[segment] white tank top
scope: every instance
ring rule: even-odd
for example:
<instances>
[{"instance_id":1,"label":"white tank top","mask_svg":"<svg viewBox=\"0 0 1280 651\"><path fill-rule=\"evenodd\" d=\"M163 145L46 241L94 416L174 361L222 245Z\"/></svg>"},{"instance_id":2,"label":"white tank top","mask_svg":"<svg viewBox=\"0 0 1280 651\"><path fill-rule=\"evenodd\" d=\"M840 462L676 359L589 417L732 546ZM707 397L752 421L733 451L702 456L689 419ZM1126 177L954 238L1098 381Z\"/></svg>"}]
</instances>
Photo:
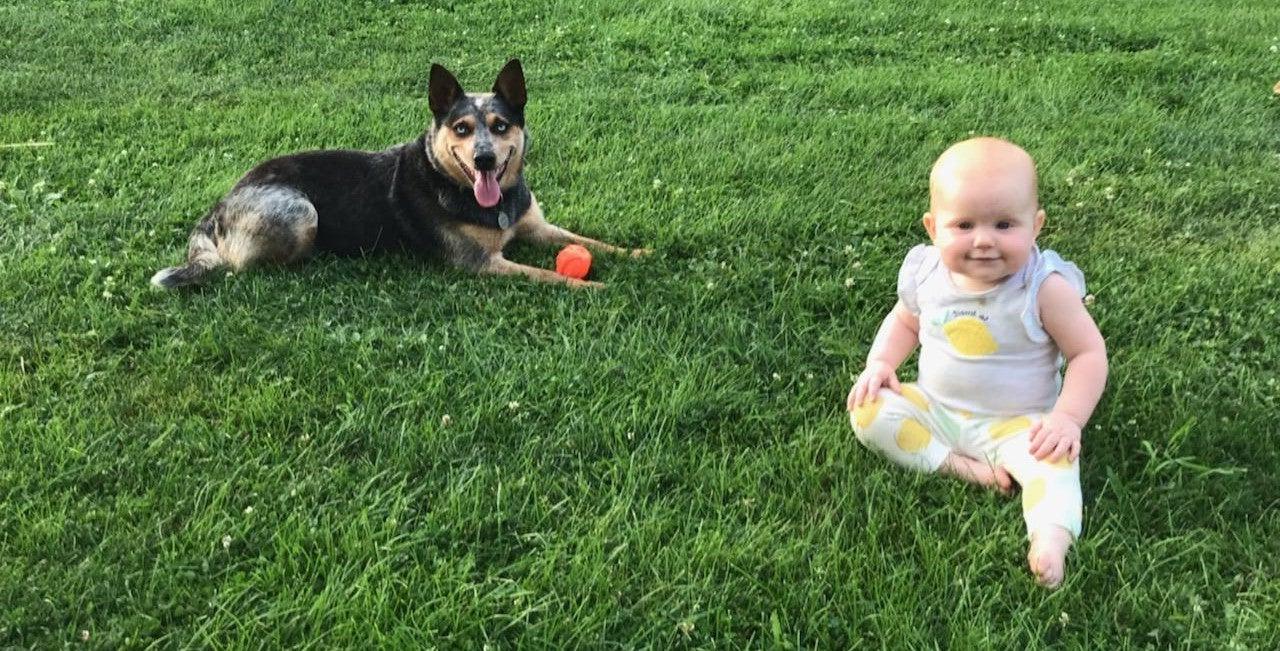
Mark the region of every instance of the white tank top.
<instances>
[{"instance_id":1,"label":"white tank top","mask_svg":"<svg viewBox=\"0 0 1280 651\"><path fill-rule=\"evenodd\" d=\"M934 246L919 245L910 250L899 273L898 294L902 303L920 319L919 387L942 406L979 415L1022 415L1052 410L1061 386L1062 355L1041 324L1037 302L1038 289L1051 273L1060 273L1083 298L1086 288L1081 270L1052 251L1034 248L1026 266L999 285L983 292L968 292L955 286Z\"/></svg>"}]
</instances>

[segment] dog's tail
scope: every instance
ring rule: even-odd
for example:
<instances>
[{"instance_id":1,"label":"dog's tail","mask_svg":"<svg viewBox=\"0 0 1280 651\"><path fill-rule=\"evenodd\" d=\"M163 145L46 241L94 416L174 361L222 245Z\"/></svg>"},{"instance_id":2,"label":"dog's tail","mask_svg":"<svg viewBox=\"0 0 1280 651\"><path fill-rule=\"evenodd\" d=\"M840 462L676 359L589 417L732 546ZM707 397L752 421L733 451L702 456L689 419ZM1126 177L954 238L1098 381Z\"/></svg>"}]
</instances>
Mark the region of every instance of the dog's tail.
<instances>
[{"instance_id":1,"label":"dog's tail","mask_svg":"<svg viewBox=\"0 0 1280 651\"><path fill-rule=\"evenodd\" d=\"M209 274L227 265L227 263L218 252L215 240L215 216L211 214L203 219L196 227L190 236L186 263L182 266L166 268L159 271L150 279L154 286L165 289L174 289L199 283Z\"/></svg>"}]
</instances>

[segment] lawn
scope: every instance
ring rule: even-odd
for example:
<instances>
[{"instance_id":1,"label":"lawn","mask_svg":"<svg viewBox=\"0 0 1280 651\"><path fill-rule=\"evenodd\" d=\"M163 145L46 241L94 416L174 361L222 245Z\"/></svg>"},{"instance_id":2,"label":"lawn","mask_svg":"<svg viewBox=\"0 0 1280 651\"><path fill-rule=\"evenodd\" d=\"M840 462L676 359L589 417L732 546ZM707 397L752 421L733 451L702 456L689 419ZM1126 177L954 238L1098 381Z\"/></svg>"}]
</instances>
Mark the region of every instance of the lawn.
<instances>
[{"instance_id":1,"label":"lawn","mask_svg":"<svg viewBox=\"0 0 1280 651\"><path fill-rule=\"evenodd\" d=\"M0 5L0 647L629 648L1280 648L1280 128L1280 5L1257 2L657 2L638 8L607 2L170 2L17 0ZM842 403L893 295L897 266L923 233L928 166L947 144L976 133L1009 137L1037 157L1048 224L1039 242L1082 266L1111 358L1111 382L1084 441L1085 529L1060 591L1039 589L1027 573L1019 503L942 478L908 475L856 443ZM594 272L606 291L576 291L509 278L483 278L406 256L336 259L220 277L196 292L162 293L146 283L152 272L180 261L191 226L245 170L264 158L312 148L380 149L419 136L429 121L425 81L431 61L449 66L468 90L484 91L511 56L521 57L529 83L530 182L551 221L592 237L656 250L642 261L597 257ZM549 268L554 250L517 245L511 258Z\"/></svg>"}]
</instances>

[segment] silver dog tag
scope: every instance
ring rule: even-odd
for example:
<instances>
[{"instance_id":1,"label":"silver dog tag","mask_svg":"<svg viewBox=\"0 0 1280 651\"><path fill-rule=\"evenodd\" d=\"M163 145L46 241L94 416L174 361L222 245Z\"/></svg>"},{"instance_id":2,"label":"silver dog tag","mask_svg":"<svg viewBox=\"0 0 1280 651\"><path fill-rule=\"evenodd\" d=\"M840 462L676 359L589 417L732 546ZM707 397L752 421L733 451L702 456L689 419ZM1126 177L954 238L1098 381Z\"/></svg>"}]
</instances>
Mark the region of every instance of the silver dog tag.
<instances>
[{"instance_id":1,"label":"silver dog tag","mask_svg":"<svg viewBox=\"0 0 1280 651\"><path fill-rule=\"evenodd\" d=\"M499 210L497 218L499 227L504 230L510 227L512 222L506 212Z\"/></svg>"}]
</instances>

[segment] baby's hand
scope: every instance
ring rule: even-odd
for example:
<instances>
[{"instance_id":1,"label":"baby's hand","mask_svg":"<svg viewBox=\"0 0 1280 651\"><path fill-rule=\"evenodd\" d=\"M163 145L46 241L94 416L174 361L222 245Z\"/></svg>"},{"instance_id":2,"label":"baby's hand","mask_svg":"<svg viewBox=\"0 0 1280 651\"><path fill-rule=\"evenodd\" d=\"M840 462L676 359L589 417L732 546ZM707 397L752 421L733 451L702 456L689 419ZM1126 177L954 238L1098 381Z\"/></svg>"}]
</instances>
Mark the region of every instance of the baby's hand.
<instances>
[{"instance_id":1,"label":"baby's hand","mask_svg":"<svg viewBox=\"0 0 1280 651\"><path fill-rule=\"evenodd\" d=\"M1056 462L1064 458L1074 461L1078 458L1081 448L1081 428L1073 419L1054 411L1033 425L1030 430L1030 453L1038 460Z\"/></svg>"},{"instance_id":2,"label":"baby's hand","mask_svg":"<svg viewBox=\"0 0 1280 651\"><path fill-rule=\"evenodd\" d=\"M853 411L869 399L874 400L881 387L886 387L897 393L901 393L901 388L895 372L895 368L882 361L874 360L869 362L864 370L858 377L847 398L847 411Z\"/></svg>"}]
</instances>

